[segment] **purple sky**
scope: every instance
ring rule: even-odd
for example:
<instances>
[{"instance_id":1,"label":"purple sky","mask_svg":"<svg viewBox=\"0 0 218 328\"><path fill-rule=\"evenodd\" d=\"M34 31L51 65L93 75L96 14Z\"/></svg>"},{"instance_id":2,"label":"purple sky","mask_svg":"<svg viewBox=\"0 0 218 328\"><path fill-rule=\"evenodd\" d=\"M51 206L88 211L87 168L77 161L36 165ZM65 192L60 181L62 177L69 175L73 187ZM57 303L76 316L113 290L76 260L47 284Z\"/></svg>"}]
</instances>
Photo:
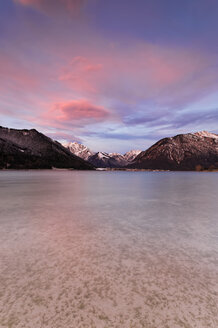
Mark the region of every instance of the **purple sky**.
<instances>
[{"instance_id":1,"label":"purple sky","mask_svg":"<svg viewBox=\"0 0 218 328\"><path fill-rule=\"evenodd\" d=\"M218 0L212 0L133 0L0 0L0 111L1 125L16 128L35 128L57 140L80 141L95 151L119 152L123 153L131 149L145 149L160 138L177 134L202 130L218 133L218 40L217 36L218 26Z\"/></svg>"}]
</instances>

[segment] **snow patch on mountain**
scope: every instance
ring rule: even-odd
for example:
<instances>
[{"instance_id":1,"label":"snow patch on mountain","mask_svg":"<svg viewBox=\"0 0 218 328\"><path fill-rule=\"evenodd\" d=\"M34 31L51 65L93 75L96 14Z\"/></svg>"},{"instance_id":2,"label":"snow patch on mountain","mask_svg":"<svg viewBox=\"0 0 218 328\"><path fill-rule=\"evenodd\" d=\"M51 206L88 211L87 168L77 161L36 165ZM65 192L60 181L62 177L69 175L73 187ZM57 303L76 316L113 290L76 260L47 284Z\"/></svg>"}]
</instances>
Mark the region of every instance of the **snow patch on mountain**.
<instances>
[{"instance_id":1,"label":"snow patch on mountain","mask_svg":"<svg viewBox=\"0 0 218 328\"><path fill-rule=\"evenodd\" d=\"M104 152L97 152L96 155L98 159L109 159L110 158L109 154L108 154Z\"/></svg>"},{"instance_id":2,"label":"snow patch on mountain","mask_svg":"<svg viewBox=\"0 0 218 328\"><path fill-rule=\"evenodd\" d=\"M218 139L218 135L213 133L211 133L207 131L200 131L193 134L200 137L206 137L216 139Z\"/></svg>"},{"instance_id":3,"label":"snow patch on mountain","mask_svg":"<svg viewBox=\"0 0 218 328\"><path fill-rule=\"evenodd\" d=\"M80 144L77 142L71 142L67 143L62 144L67 148L74 154L88 161L97 167L116 167L118 168L123 167L131 163L135 158L141 151L139 150L132 150L128 152L123 155L118 153L114 153L98 152L97 153L92 151L87 147L82 144Z\"/></svg>"},{"instance_id":4,"label":"snow patch on mountain","mask_svg":"<svg viewBox=\"0 0 218 328\"><path fill-rule=\"evenodd\" d=\"M129 162L133 161L142 151L140 150L132 150L124 154L124 158Z\"/></svg>"},{"instance_id":5,"label":"snow patch on mountain","mask_svg":"<svg viewBox=\"0 0 218 328\"><path fill-rule=\"evenodd\" d=\"M83 158L84 160L88 160L91 155L92 157L95 153L93 152L87 147L82 144L80 144L77 142L69 142L67 143L63 143L63 146L67 148L70 152L79 157Z\"/></svg>"}]
</instances>

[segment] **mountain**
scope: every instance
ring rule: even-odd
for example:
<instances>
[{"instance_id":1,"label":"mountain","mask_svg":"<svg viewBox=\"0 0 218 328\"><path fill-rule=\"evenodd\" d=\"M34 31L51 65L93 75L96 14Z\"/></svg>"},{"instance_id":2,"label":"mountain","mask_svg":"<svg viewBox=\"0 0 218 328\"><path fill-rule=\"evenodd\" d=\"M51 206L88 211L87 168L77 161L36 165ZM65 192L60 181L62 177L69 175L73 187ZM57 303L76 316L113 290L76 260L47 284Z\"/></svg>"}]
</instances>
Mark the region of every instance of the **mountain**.
<instances>
[{"instance_id":1,"label":"mountain","mask_svg":"<svg viewBox=\"0 0 218 328\"><path fill-rule=\"evenodd\" d=\"M126 165L127 165L127 163L121 154L110 154L102 152L97 152L97 153L90 157L89 157L88 161L94 165L94 166L102 168L120 168Z\"/></svg>"},{"instance_id":2,"label":"mountain","mask_svg":"<svg viewBox=\"0 0 218 328\"><path fill-rule=\"evenodd\" d=\"M68 143L64 143L63 146L67 148L70 152L79 157L85 160L86 160L90 159L88 158L94 155L95 153L93 152L87 147L82 144L80 144L76 142L70 142Z\"/></svg>"},{"instance_id":3,"label":"mountain","mask_svg":"<svg viewBox=\"0 0 218 328\"><path fill-rule=\"evenodd\" d=\"M49 169L53 167L60 168L89 169L93 169L93 166L79 157L75 156L58 142L53 140L34 129L28 130L9 129L9 128L0 127L0 168L21 169Z\"/></svg>"},{"instance_id":4,"label":"mountain","mask_svg":"<svg viewBox=\"0 0 218 328\"><path fill-rule=\"evenodd\" d=\"M88 161L96 167L107 168L121 168L130 164L141 151L137 150L133 150L123 155L116 153L97 152L93 152L87 147L83 145L76 142L72 142L68 143L62 144L74 154Z\"/></svg>"},{"instance_id":5,"label":"mountain","mask_svg":"<svg viewBox=\"0 0 218 328\"><path fill-rule=\"evenodd\" d=\"M131 162L143 151L140 150L132 150L128 152L123 155L126 161Z\"/></svg>"},{"instance_id":6,"label":"mountain","mask_svg":"<svg viewBox=\"0 0 218 328\"><path fill-rule=\"evenodd\" d=\"M115 159L116 164L117 165L113 167L119 167L117 168L123 167L129 164L130 162L124 157L126 156L118 153L109 153L109 155L114 161Z\"/></svg>"},{"instance_id":7,"label":"mountain","mask_svg":"<svg viewBox=\"0 0 218 328\"><path fill-rule=\"evenodd\" d=\"M116 153L93 152L85 146L76 142L65 144L65 147L56 141L53 140L34 129L28 130L22 130L5 128L0 126L0 169L8 168L13 169L48 169L53 167L60 168L89 169L96 167L123 168L121 167L144 169L177 170L194 170L218 168L218 135L204 131L194 133L182 134L167 138L162 139L145 151L133 150L123 155Z\"/></svg>"},{"instance_id":8,"label":"mountain","mask_svg":"<svg viewBox=\"0 0 218 328\"><path fill-rule=\"evenodd\" d=\"M216 139L218 139L218 135L213 133L211 133L207 131L200 131L193 134L200 137L206 137Z\"/></svg>"},{"instance_id":9,"label":"mountain","mask_svg":"<svg viewBox=\"0 0 218 328\"><path fill-rule=\"evenodd\" d=\"M218 135L210 133L206 131L201 131L201 132L182 134L169 138L162 139L145 151L142 152L137 156L132 164L128 165L128 168L153 169L174 170L197 170L214 168L218 168Z\"/></svg>"}]
</instances>

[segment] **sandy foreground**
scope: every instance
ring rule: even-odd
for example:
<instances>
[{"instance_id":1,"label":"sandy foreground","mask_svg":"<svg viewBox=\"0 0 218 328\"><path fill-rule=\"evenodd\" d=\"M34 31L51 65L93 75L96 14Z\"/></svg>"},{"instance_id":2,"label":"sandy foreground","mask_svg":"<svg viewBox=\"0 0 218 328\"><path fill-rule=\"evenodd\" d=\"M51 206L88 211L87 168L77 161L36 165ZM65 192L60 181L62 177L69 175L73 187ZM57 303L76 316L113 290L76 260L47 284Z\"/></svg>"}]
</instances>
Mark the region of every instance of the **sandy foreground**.
<instances>
[{"instance_id":1,"label":"sandy foreground","mask_svg":"<svg viewBox=\"0 0 218 328\"><path fill-rule=\"evenodd\" d=\"M115 210L111 212L110 198L106 204L99 197L97 211L97 200L90 202L85 200L83 206L86 210L86 217L83 210L78 210L82 205L67 203L61 208L62 198L60 193L56 198L56 210L51 196L44 197L46 193L39 196L32 203L26 203L30 196L14 197L13 204L5 203L1 215L0 238L1 242L0 255L0 327L17 328L75 328L90 327L106 328L113 327L180 328L218 328L218 269L216 253L211 252L210 244L205 242L205 238L215 238L212 228L205 232L206 222L200 223L194 220L188 225L181 223L175 232L173 216L164 229L161 221L154 221L152 214L157 205L155 199L149 199L145 222L132 206L126 217L124 200L113 200ZM180 211L178 202L169 202L167 209L176 216ZM125 197L126 205L131 199Z\"/></svg>"}]
</instances>

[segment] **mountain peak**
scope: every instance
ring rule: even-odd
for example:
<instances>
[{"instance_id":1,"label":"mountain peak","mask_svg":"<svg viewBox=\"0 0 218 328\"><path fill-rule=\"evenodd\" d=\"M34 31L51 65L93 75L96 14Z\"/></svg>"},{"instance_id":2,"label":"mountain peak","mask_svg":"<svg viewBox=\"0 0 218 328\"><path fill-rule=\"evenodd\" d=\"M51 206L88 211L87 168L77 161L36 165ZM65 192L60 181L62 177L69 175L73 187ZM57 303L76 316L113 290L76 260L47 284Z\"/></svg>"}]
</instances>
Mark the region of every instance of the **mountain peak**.
<instances>
[{"instance_id":1,"label":"mountain peak","mask_svg":"<svg viewBox=\"0 0 218 328\"><path fill-rule=\"evenodd\" d=\"M202 131L194 133L180 134L173 137L161 139L148 149L137 156L134 162L129 166L134 168L149 169L172 170L194 170L218 168L218 135L210 133L206 131Z\"/></svg>"},{"instance_id":2,"label":"mountain peak","mask_svg":"<svg viewBox=\"0 0 218 328\"><path fill-rule=\"evenodd\" d=\"M20 168L24 169L33 168L50 168L54 167L63 168L88 169L93 169L93 166L71 153L59 143L50 139L50 138L34 129L29 130L25 129L12 129L0 127L0 168Z\"/></svg>"},{"instance_id":3,"label":"mountain peak","mask_svg":"<svg viewBox=\"0 0 218 328\"><path fill-rule=\"evenodd\" d=\"M137 156L143 151L140 150L132 150L128 152L127 152L123 155L126 160L130 162L134 160L136 157Z\"/></svg>"},{"instance_id":4,"label":"mountain peak","mask_svg":"<svg viewBox=\"0 0 218 328\"><path fill-rule=\"evenodd\" d=\"M213 133L211 133L207 131L203 130L204 131L200 131L193 134L200 137L206 137L216 139L218 139L218 135Z\"/></svg>"},{"instance_id":5,"label":"mountain peak","mask_svg":"<svg viewBox=\"0 0 218 328\"><path fill-rule=\"evenodd\" d=\"M64 143L63 145L67 148L74 154L88 161L97 167L115 167L120 168L130 164L141 151L139 150L132 150L123 155L118 153L94 152L93 152L87 147L77 142L70 142L68 143Z\"/></svg>"},{"instance_id":6,"label":"mountain peak","mask_svg":"<svg viewBox=\"0 0 218 328\"><path fill-rule=\"evenodd\" d=\"M87 147L82 144L79 143L75 141L76 142L72 142L64 143L63 146L67 148L70 152L79 157L85 160L88 160L89 157L94 155L95 153L93 152Z\"/></svg>"}]
</instances>

